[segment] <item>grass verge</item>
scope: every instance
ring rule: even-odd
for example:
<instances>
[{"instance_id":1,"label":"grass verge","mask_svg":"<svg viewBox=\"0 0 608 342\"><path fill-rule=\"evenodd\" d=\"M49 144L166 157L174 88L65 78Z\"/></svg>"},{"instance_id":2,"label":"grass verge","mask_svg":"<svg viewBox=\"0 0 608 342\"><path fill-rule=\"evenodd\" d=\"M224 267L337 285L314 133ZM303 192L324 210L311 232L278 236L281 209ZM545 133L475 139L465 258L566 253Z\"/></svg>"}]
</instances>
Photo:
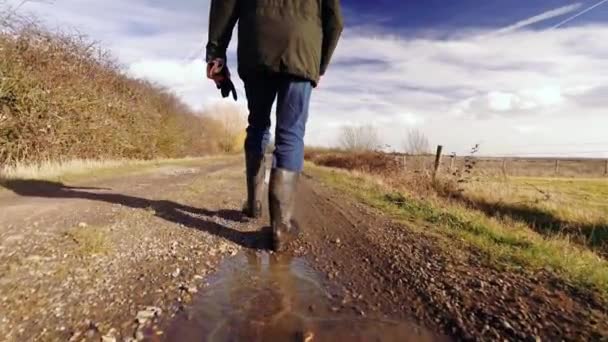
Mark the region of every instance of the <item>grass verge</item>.
<instances>
[{"instance_id":1,"label":"grass verge","mask_svg":"<svg viewBox=\"0 0 608 342\"><path fill-rule=\"evenodd\" d=\"M222 157L201 157L199 158L165 159L143 160L130 159L108 160L92 160L78 159L66 161L47 161L39 163L23 163L12 166L6 166L0 169L0 179L24 179L55 180L59 178L72 178L85 175L103 176L107 174L112 175L123 172L144 171L156 167L166 165L181 165L186 166L200 164L201 161L217 159Z\"/></svg>"},{"instance_id":2,"label":"grass verge","mask_svg":"<svg viewBox=\"0 0 608 342\"><path fill-rule=\"evenodd\" d=\"M185 167L201 165L201 163L213 161L218 161L227 158L224 156L212 156L208 157L173 159L137 160L80 160L80 159L61 162L57 161L49 161L40 163L20 164L0 168L0 186L4 180L34 180L57 181L76 181L80 179L87 179L91 178L100 179L115 177L120 175L135 174L148 172L163 166L181 166Z\"/></svg>"},{"instance_id":3,"label":"grass verge","mask_svg":"<svg viewBox=\"0 0 608 342\"><path fill-rule=\"evenodd\" d=\"M422 200L402 191L398 191L382 182L381 178L373 176L315 166L308 164L307 171L329 185L352 196L358 200L379 210L400 221L414 222L426 228L422 230L426 233L443 236L475 247L484 253L491 262L498 267L523 268L527 270L549 270L573 285L582 288L596 290L603 298L608 299L608 262L597 254L574 243L563 237L549 237L541 235L522 223L506 218L490 217L480 211L470 209L461 204L437 199Z\"/></svg>"}]
</instances>

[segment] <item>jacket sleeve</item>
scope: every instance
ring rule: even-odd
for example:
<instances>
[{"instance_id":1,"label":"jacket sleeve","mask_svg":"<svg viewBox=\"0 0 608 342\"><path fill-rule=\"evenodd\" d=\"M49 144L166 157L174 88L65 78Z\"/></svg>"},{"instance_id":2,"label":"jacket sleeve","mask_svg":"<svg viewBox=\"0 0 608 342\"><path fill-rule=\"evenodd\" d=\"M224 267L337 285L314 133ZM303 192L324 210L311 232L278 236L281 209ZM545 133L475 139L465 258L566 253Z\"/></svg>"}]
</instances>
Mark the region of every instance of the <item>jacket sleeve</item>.
<instances>
[{"instance_id":1,"label":"jacket sleeve","mask_svg":"<svg viewBox=\"0 0 608 342\"><path fill-rule=\"evenodd\" d=\"M336 48L343 29L343 20L340 5L340 0L322 0L322 28L323 34L322 49L320 75L323 75L326 71Z\"/></svg>"},{"instance_id":2,"label":"jacket sleeve","mask_svg":"<svg viewBox=\"0 0 608 342\"><path fill-rule=\"evenodd\" d=\"M206 48L206 61L208 62L216 58L221 58L226 59L226 51L231 39L233 30L238 18L238 4L239 0L212 0L210 6L209 23L208 42Z\"/></svg>"}]
</instances>

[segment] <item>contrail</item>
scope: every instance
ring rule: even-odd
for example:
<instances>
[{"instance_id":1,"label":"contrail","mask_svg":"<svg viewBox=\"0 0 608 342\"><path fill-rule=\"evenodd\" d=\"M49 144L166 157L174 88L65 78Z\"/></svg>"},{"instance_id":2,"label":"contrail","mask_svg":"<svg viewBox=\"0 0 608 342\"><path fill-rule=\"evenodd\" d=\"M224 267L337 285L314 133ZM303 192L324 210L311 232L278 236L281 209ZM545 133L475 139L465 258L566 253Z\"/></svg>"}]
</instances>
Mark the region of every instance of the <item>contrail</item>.
<instances>
[{"instance_id":1,"label":"contrail","mask_svg":"<svg viewBox=\"0 0 608 342\"><path fill-rule=\"evenodd\" d=\"M536 23L544 21L573 12L577 10L581 7L582 3L576 3L570 5L561 7L541 13L541 14L531 17L504 28L498 30L493 33L495 34L502 34L514 31Z\"/></svg>"},{"instance_id":2,"label":"contrail","mask_svg":"<svg viewBox=\"0 0 608 342\"><path fill-rule=\"evenodd\" d=\"M584 14L607 2L608 2L608 0L602 0L596 4L572 16L560 22L552 27L550 28L552 29L560 28L559 27Z\"/></svg>"}]
</instances>

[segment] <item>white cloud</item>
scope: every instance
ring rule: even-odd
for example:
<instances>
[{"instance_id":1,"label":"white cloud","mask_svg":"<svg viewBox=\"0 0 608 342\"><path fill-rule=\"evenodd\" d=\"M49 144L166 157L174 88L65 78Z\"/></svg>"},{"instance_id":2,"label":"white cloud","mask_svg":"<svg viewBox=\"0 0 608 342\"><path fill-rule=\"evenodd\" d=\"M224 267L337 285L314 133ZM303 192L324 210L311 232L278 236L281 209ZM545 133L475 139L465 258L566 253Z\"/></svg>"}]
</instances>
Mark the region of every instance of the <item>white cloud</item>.
<instances>
[{"instance_id":1,"label":"white cloud","mask_svg":"<svg viewBox=\"0 0 608 342\"><path fill-rule=\"evenodd\" d=\"M307 143L319 145L335 144L341 126L347 124L373 124L380 129L385 143L400 147L405 130L414 125L426 132L433 143L443 143L448 151L465 152L473 144L482 141L482 153L508 153L510 146L543 144L543 152L560 151L546 146L571 141L604 140L608 119L606 112L608 89L606 78L608 66L608 25L579 26L547 31L526 30L527 25L571 12L579 8L574 4L514 24L497 36L494 31L479 31L449 39L436 39L431 37L403 38L375 29L348 28L337 50L334 62L314 93L307 136ZM195 108L202 108L220 100L214 85L205 80L201 52L206 39L208 1L183 0L172 2L170 6L155 0L138 0L126 1L62 0L53 4L29 3L23 8L38 14L52 26L63 24L76 27L112 50L131 75L146 78L169 87ZM243 108L245 104L242 83L236 81ZM235 61L231 60L231 66L236 73Z\"/></svg>"},{"instance_id":2,"label":"white cloud","mask_svg":"<svg viewBox=\"0 0 608 342\"><path fill-rule=\"evenodd\" d=\"M566 139L579 140L593 136L601 140L602 134L590 127L608 126L604 108L596 103L608 97L608 90L604 76L608 70L608 61L603 41L608 39L608 26L586 26L549 31L516 31L487 39L479 35L450 40L414 39L396 39L392 37L356 35L347 35L341 43L334 65L330 70L322 90L316 96L323 105L317 109L325 112L324 120L338 123L376 121L394 126L402 125L401 132L405 131L406 124L399 119L403 112L416 117L420 127L434 137L433 141L442 143L458 151L464 151L475 142L483 141L482 152L497 153L515 137L510 127L552 127L542 133L543 152L547 150L547 141L558 144ZM356 64L357 56L376 58L378 62ZM394 142L400 139L398 132L385 138ZM532 142L536 137L517 135L517 139L527 139ZM352 88L345 92L341 89L346 85ZM323 132L318 138L323 140L327 133Z\"/></svg>"}]
</instances>

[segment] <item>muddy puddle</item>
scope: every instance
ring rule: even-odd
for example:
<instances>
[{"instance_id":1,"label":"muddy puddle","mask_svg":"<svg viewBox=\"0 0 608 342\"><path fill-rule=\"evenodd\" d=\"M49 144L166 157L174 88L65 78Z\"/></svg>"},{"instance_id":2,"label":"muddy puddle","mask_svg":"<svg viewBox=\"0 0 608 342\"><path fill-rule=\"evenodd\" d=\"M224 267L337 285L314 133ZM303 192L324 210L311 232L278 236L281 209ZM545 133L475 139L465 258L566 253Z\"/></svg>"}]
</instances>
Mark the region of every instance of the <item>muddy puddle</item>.
<instances>
[{"instance_id":1,"label":"muddy puddle","mask_svg":"<svg viewBox=\"0 0 608 342\"><path fill-rule=\"evenodd\" d=\"M428 341L443 340L410 323L371 319L364 317L354 311L350 313L336 312L335 301L322 285L322 277L311 268L305 259L265 253L244 252L224 262L217 273L209 279L209 286L199 293L189 308L170 325L164 336L168 341L373 341Z\"/></svg>"}]
</instances>

